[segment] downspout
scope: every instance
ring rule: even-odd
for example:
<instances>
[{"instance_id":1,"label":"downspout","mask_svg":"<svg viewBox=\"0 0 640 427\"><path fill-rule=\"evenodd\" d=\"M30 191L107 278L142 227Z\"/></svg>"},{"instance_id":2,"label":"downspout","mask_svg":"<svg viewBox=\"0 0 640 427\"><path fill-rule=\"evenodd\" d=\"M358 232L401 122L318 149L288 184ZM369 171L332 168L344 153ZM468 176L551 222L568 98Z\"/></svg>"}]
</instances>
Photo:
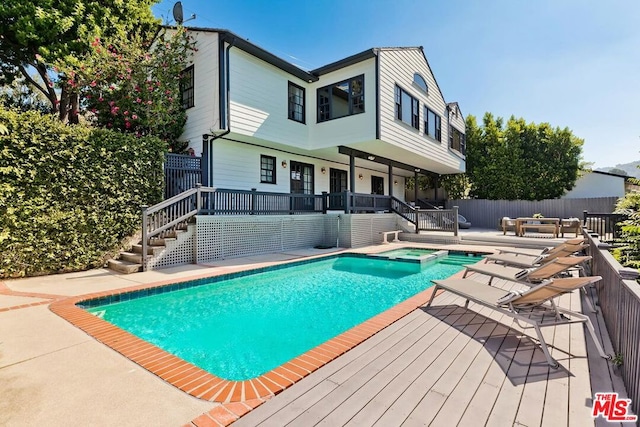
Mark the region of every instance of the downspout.
<instances>
[{"instance_id":1,"label":"downspout","mask_svg":"<svg viewBox=\"0 0 640 427\"><path fill-rule=\"evenodd\" d=\"M375 136L376 140L380 140L381 133L380 130L380 71L380 67L379 50L375 49L375 98L376 118L375 116L376 124L376 134Z\"/></svg>"},{"instance_id":2,"label":"downspout","mask_svg":"<svg viewBox=\"0 0 640 427\"><path fill-rule=\"evenodd\" d=\"M219 134L203 134L203 144L207 145L217 139L221 138L230 133L230 76L229 53L230 49L234 44L236 39L233 37L224 51L222 47L225 41L224 36L219 43L219 89L224 86L224 98L219 95L219 104L221 129L225 129L225 131ZM208 169L212 163L212 151L207 147L202 147L206 155L208 178L212 178L212 171ZM225 71L224 73L220 72L223 68ZM213 180L209 179L210 183Z\"/></svg>"}]
</instances>

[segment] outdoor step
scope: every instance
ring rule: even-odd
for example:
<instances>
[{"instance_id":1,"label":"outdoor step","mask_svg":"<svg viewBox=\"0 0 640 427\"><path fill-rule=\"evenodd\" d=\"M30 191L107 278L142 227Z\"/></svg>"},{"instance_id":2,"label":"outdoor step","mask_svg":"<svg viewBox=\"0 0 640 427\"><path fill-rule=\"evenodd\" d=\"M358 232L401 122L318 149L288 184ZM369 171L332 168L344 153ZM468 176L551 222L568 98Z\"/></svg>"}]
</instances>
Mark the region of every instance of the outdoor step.
<instances>
[{"instance_id":1,"label":"outdoor step","mask_svg":"<svg viewBox=\"0 0 640 427\"><path fill-rule=\"evenodd\" d=\"M140 253L126 252L121 252L120 255L120 259L126 261L137 264L141 264L142 262L142 256Z\"/></svg>"},{"instance_id":2,"label":"outdoor step","mask_svg":"<svg viewBox=\"0 0 640 427\"><path fill-rule=\"evenodd\" d=\"M149 244L150 247L165 247L167 242L170 241L174 241L177 239L175 238L165 237L167 238L154 238L150 239Z\"/></svg>"},{"instance_id":3,"label":"outdoor step","mask_svg":"<svg viewBox=\"0 0 640 427\"><path fill-rule=\"evenodd\" d=\"M165 249L164 245L153 244L147 247L147 254L150 255L155 256L157 255ZM137 254L141 254L142 252L142 245L140 244L136 244L132 246L132 252Z\"/></svg>"},{"instance_id":4,"label":"outdoor step","mask_svg":"<svg viewBox=\"0 0 640 427\"><path fill-rule=\"evenodd\" d=\"M176 230L169 231L165 234L165 238L177 238L178 234L184 233L187 230L179 229L174 229Z\"/></svg>"},{"instance_id":5,"label":"outdoor step","mask_svg":"<svg viewBox=\"0 0 640 427\"><path fill-rule=\"evenodd\" d=\"M121 273L129 274L141 271L141 264L129 262L129 261L109 259L107 265L108 263L108 268Z\"/></svg>"}]
</instances>

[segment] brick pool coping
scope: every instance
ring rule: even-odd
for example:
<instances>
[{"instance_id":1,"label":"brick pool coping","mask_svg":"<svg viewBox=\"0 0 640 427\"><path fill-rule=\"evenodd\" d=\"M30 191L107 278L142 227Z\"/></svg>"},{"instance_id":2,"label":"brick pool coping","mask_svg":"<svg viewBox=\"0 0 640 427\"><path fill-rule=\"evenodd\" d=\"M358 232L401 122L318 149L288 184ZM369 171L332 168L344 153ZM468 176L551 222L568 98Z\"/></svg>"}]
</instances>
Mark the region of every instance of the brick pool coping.
<instances>
[{"instance_id":1,"label":"brick pool coping","mask_svg":"<svg viewBox=\"0 0 640 427\"><path fill-rule=\"evenodd\" d=\"M253 379L238 381L222 379L90 313L76 305L88 300L113 296L119 294L173 285L177 280L167 280L55 300L49 306L50 310L97 340L124 356L171 385L196 398L223 404L193 420L191 425L207 425L212 422L222 425L228 425L264 402L348 351L428 302L433 292L431 287L396 305L274 369ZM209 273L201 275L183 278L178 282L202 279L217 276Z\"/></svg>"}]
</instances>

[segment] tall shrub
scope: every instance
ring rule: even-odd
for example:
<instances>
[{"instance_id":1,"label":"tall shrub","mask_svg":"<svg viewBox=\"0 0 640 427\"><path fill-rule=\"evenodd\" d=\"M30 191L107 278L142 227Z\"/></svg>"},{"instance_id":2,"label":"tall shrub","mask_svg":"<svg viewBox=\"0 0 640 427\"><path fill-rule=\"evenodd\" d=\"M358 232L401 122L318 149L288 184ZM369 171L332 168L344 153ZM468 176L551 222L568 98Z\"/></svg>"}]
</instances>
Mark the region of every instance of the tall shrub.
<instances>
[{"instance_id":1,"label":"tall shrub","mask_svg":"<svg viewBox=\"0 0 640 427\"><path fill-rule=\"evenodd\" d=\"M158 138L138 137L102 129L92 129L81 125L66 126L53 117L34 112L20 113L14 111L0 110L0 121L8 130L0 136L0 277L41 274L85 269L102 265L106 253L117 249L122 239L134 233L140 225L140 205L158 202L162 194L162 162L165 145Z\"/></svg>"},{"instance_id":2,"label":"tall shrub","mask_svg":"<svg viewBox=\"0 0 640 427\"><path fill-rule=\"evenodd\" d=\"M623 198L619 199L616 208L616 212L620 213L624 213L628 215L628 219L622 223L622 239L626 244L622 247L616 249L613 253L616 258L622 264L629 267L640 269L640 192L631 192L626 194Z\"/></svg>"}]
</instances>

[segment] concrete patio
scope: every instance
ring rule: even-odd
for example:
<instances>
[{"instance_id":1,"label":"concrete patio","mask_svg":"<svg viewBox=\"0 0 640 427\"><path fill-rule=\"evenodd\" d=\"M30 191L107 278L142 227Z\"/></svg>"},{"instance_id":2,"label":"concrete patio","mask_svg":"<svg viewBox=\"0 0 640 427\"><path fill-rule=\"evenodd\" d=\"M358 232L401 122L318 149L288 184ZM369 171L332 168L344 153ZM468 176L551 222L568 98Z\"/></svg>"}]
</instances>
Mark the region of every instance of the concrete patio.
<instances>
[{"instance_id":1,"label":"concrete patio","mask_svg":"<svg viewBox=\"0 0 640 427\"><path fill-rule=\"evenodd\" d=\"M553 356L562 364L558 370L549 369L534 340L491 311L472 306L466 311L458 298L445 294L436 298L433 308L416 310L340 357L326 365L250 412L253 405L235 408L246 414L234 424L241 425L440 425L592 425L591 400L596 391L616 391L624 395L624 386L605 360L599 357L580 326L550 328L548 332ZM219 425L228 408L189 396L102 344L48 310L49 303L67 297L161 281L181 279L216 272L231 272L329 252L325 250L303 250L135 274L122 275L101 269L83 272L0 282L0 386L3 391L0 401L0 425L14 426L35 425L129 425L134 426ZM582 306L578 292L561 297L561 304L573 309ZM359 249L376 252L399 246L421 246L413 242ZM490 250L494 247L454 245L455 250ZM605 350L611 351L606 332L602 332ZM598 418L596 425L613 425ZM602 327L602 322L594 316L595 327ZM228 422L238 417L229 412Z\"/></svg>"}]
</instances>

